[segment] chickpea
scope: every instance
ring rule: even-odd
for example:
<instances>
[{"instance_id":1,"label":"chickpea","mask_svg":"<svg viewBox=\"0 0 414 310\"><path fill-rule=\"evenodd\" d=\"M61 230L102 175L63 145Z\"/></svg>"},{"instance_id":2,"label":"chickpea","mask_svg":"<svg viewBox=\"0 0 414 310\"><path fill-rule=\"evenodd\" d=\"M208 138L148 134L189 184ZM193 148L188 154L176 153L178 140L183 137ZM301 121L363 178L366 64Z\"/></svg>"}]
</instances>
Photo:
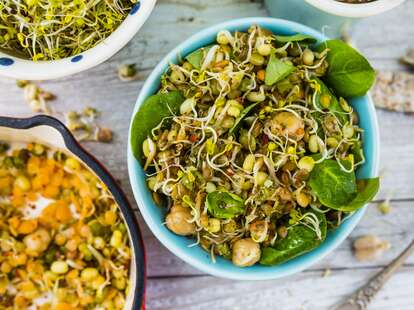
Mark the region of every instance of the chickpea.
<instances>
[{"instance_id":1,"label":"chickpea","mask_svg":"<svg viewBox=\"0 0 414 310\"><path fill-rule=\"evenodd\" d=\"M272 46L269 44L261 44L257 49L259 54L263 56L269 56L271 52Z\"/></svg>"},{"instance_id":2,"label":"chickpea","mask_svg":"<svg viewBox=\"0 0 414 310\"><path fill-rule=\"evenodd\" d=\"M170 213L166 216L166 224L168 228L176 234L185 236L194 234L196 228L194 223L188 223L192 218L191 209L180 205L174 205L171 209Z\"/></svg>"},{"instance_id":3,"label":"chickpea","mask_svg":"<svg viewBox=\"0 0 414 310\"><path fill-rule=\"evenodd\" d=\"M309 66L313 64L314 60L314 56L313 52L309 49L305 49L302 55L302 59L304 64Z\"/></svg>"},{"instance_id":4,"label":"chickpea","mask_svg":"<svg viewBox=\"0 0 414 310\"><path fill-rule=\"evenodd\" d=\"M258 243L260 243L266 240L267 235L268 231L268 222L263 220L256 220L251 224L249 229L250 231L250 235L253 240Z\"/></svg>"},{"instance_id":5,"label":"chickpea","mask_svg":"<svg viewBox=\"0 0 414 310\"><path fill-rule=\"evenodd\" d=\"M255 158L254 154L248 154L244 160L243 165L243 169L250 173L252 172L254 165L255 162Z\"/></svg>"},{"instance_id":6,"label":"chickpea","mask_svg":"<svg viewBox=\"0 0 414 310\"><path fill-rule=\"evenodd\" d=\"M280 238L282 239L286 238L286 237L288 233L288 231L286 227L284 226L279 226L277 229L277 233Z\"/></svg>"},{"instance_id":7,"label":"chickpea","mask_svg":"<svg viewBox=\"0 0 414 310\"><path fill-rule=\"evenodd\" d=\"M310 172L313 168L315 164L315 162L313 158L309 156L305 156L301 158L298 163L298 167L301 169L303 169Z\"/></svg>"},{"instance_id":8,"label":"chickpea","mask_svg":"<svg viewBox=\"0 0 414 310\"><path fill-rule=\"evenodd\" d=\"M260 66L264 64L265 60L265 58L261 55L257 53L253 53L251 56L250 61L250 63L256 66Z\"/></svg>"},{"instance_id":9,"label":"chickpea","mask_svg":"<svg viewBox=\"0 0 414 310\"><path fill-rule=\"evenodd\" d=\"M300 207L306 207L310 204L311 200L311 199L310 195L306 194L302 192L299 192L296 197L296 200Z\"/></svg>"},{"instance_id":10,"label":"chickpea","mask_svg":"<svg viewBox=\"0 0 414 310\"><path fill-rule=\"evenodd\" d=\"M301 140L303 137L305 132L304 129L304 124L303 120L298 117L294 114L290 112L281 112L276 114L270 122L270 128L272 133L281 135L286 136L286 135L295 140Z\"/></svg>"},{"instance_id":11,"label":"chickpea","mask_svg":"<svg viewBox=\"0 0 414 310\"><path fill-rule=\"evenodd\" d=\"M47 249L48 246L51 240L51 238L47 230L43 229L38 229L38 230L26 236L23 240L24 243L26 247L27 253L31 256L38 256Z\"/></svg>"},{"instance_id":12,"label":"chickpea","mask_svg":"<svg viewBox=\"0 0 414 310\"><path fill-rule=\"evenodd\" d=\"M242 267L252 266L253 265L260 260L261 251L260 250L260 245L249 238L245 238L247 239L242 239L237 241L233 244L232 253L232 261L234 265Z\"/></svg>"}]
</instances>

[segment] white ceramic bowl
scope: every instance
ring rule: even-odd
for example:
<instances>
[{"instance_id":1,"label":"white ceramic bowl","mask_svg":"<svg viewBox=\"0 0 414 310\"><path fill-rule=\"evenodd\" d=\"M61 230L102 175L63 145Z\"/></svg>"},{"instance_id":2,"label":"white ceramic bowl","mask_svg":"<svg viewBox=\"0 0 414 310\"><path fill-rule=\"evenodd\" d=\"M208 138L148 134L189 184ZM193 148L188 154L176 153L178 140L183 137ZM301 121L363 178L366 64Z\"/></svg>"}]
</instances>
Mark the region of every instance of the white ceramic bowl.
<instances>
[{"instance_id":1,"label":"white ceramic bowl","mask_svg":"<svg viewBox=\"0 0 414 310\"><path fill-rule=\"evenodd\" d=\"M45 80L63 77L86 70L103 62L112 56L128 43L142 26L150 14L154 7L156 0L141 0L135 4L126 18L110 36L94 47L80 54L70 57L58 60L48 61L34 61L22 59L5 53L0 50L0 75L17 79L32 80Z\"/></svg>"},{"instance_id":2,"label":"white ceramic bowl","mask_svg":"<svg viewBox=\"0 0 414 310\"><path fill-rule=\"evenodd\" d=\"M392 9L397 6L403 3L406 0L377 0L372 2L364 3L357 3L359 4L341 2L333 0L304 0L308 3L321 10L334 15L352 18L359 18L377 15Z\"/></svg>"}]
</instances>

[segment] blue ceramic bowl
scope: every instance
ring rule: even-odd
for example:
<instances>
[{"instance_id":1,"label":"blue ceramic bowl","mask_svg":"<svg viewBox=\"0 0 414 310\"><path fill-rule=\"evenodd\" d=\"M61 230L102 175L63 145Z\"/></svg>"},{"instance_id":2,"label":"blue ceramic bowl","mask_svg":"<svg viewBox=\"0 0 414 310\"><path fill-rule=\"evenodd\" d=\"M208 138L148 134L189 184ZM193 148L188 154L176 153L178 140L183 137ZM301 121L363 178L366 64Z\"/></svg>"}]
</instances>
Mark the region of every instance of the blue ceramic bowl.
<instances>
[{"instance_id":1,"label":"blue ceramic bowl","mask_svg":"<svg viewBox=\"0 0 414 310\"><path fill-rule=\"evenodd\" d=\"M167 229L163 224L165 217L165 212L153 202L151 194L146 185L146 177L141 165L134 157L128 142L128 168L130 180L134 194L142 215L155 236L173 253L191 265L207 273L220 277L243 280L260 280L280 278L300 271L310 266L324 257L333 250L348 236L364 214L365 207L356 212L343 223L339 228L330 232L324 243L312 251L280 265L270 266L255 265L247 268L241 268L233 265L231 261L218 257L216 263L212 262L208 253L199 247L188 247L195 240L176 235ZM137 100L134 110L134 115L146 99L159 89L161 75L165 73L168 68L169 63L177 63L178 58L215 41L217 32L225 28L230 31L245 30L252 24L257 24L279 34L289 35L296 33L302 33L311 35L321 41L328 39L324 35L304 25L280 19L262 18L247 18L235 20L210 27L192 36L172 51L158 64L145 83ZM375 109L369 96L350 99L351 104L358 113L360 118L360 125L364 130L364 150L366 157L366 163L357 170L357 177L362 178L378 176L379 156L379 133ZM131 131L128 138L130 142Z\"/></svg>"}]
</instances>

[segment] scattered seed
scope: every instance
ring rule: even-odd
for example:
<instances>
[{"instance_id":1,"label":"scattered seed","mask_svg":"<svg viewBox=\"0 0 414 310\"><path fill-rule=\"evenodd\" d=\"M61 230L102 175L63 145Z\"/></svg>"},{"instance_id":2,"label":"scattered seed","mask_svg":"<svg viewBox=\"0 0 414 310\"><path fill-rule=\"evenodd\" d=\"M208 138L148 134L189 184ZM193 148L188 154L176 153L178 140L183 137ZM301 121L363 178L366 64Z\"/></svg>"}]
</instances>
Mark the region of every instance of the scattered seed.
<instances>
[{"instance_id":1,"label":"scattered seed","mask_svg":"<svg viewBox=\"0 0 414 310\"><path fill-rule=\"evenodd\" d=\"M97 136L96 138L98 142L108 143L112 141L113 135L112 131L110 129L106 128L98 128L97 132Z\"/></svg>"},{"instance_id":2,"label":"scattered seed","mask_svg":"<svg viewBox=\"0 0 414 310\"><path fill-rule=\"evenodd\" d=\"M412 49L409 49L406 55L400 58L400 61L405 64L412 66L414 66L414 48L410 48Z\"/></svg>"},{"instance_id":3,"label":"scattered seed","mask_svg":"<svg viewBox=\"0 0 414 310\"><path fill-rule=\"evenodd\" d=\"M326 268L323 273L322 276L323 278L327 278L327 277L331 276L332 272L330 268Z\"/></svg>"},{"instance_id":4,"label":"scattered seed","mask_svg":"<svg viewBox=\"0 0 414 310\"><path fill-rule=\"evenodd\" d=\"M376 259L380 257L385 251L389 249L391 245L388 241L384 241L374 235L365 235L355 240L353 244L354 256L360 261L371 261Z\"/></svg>"},{"instance_id":5,"label":"scattered seed","mask_svg":"<svg viewBox=\"0 0 414 310\"><path fill-rule=\"evenodd\" d=\"M50 92L44 90L32 82L27 81L23 80L17 80L16 85L21 88L23 88L23 93L24 99L29 106L33 112L40 113L51 114L51 110L47 102L53 100L57 97Z\"/></svg>"},{"instance_id":6,"label":"scattered seed","mask_svg":"<svg viewBox=\"0 0 414 310\"><path fill-rule=\"evenodd\" d=\"M379 71L377 74L377 81L375 86L372 91L373 99L374 102L377 107L389 110L408 113L414 113L414 74L405 72L399 72Z\"/></svg>"},{"instance_id":7,"label":"scattered seed","mask_svg":"<svg viewBox=\"0 0 414 310\"><path fill-rule=\"evenodd\" d=\"M16 80L16 85L20 88L24 88L29 82L30 81L24 80Z\"/></svg>"},{"instance_id":8,"label":"scattered seed","mask_svg":"<svg viewBox=\"0 0 414 310\"><path fill-rule=\"evenodd\" d=\"M70 111L65 114L65 122L67 127L74 135L79 141L92 141L108 143L112 141L113 135L112 131L108 128L104 127L100 127L96 122L97 119L102 113L95 108L88 106L81 111L83 112Z\"/></svg>"},{"instance_id":9,"label":"scattered seed","mask_svg":"<svg viewBox=\"0 0 414 310\"><path fill-rule=\"evenodd\" d=\"M135 65L136 64L123 64L125 65L121 65L118 70L118 74L119 78L123 81L132 81L137 79L137 71Z\"/></svg>"},{"instance_id":10,"label":"scattered seed","mask_svg":"<svg viewBox=\"0 0 414 310\"><path fill-rule=\"evenodd\" d=\"M388 195L388 196L383 202L378 205L377 206L378 210L384 215L386 215L391 212L392 208L390 201L391 201L391 194Z\"/></svg>"}]
</instances>

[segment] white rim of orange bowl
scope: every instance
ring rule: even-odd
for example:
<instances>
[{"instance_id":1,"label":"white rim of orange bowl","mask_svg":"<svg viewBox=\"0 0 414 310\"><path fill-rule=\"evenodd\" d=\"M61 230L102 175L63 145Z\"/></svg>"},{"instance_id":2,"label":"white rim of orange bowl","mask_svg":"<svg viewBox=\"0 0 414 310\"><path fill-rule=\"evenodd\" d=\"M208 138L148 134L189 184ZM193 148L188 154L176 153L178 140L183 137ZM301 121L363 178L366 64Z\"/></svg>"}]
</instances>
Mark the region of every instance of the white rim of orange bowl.
<instances>
[{"instance_id":1,"label":"white rim of orange bowl","mask_svg":"<svg viewBox=\"0 0 414 310\"><path fill-rule=\"evenodd\" d=\"M38 61L36 62L15 57L0 51L0 60L6 60L7 65L0 65L0 76L4 76L17 79L34 80L48 80L63 77L84 71L97 65L105 61L111 57L127 44L135 35L149 17L155 5L156 0L140 0L137 9L133 15L129 14L126 18L110 36L94 47L80 54L59 60L47 61Z\"/></svg>"},{"instance_id":2,"label":"white rim of orange bowl","mask_svg":"<svg viewBox=\"0 0 414 310\"><path fill-rule=\"evenodd\" d=\"M377 0L372 2L355 4L349 3L340 2L335 0L304 0L309 4L321 10L331 14L340 16L345 17L354 18L358 18L371 16L383 13L396 7L404 2L406 0Z\"/></svg>"}]
</instances>

